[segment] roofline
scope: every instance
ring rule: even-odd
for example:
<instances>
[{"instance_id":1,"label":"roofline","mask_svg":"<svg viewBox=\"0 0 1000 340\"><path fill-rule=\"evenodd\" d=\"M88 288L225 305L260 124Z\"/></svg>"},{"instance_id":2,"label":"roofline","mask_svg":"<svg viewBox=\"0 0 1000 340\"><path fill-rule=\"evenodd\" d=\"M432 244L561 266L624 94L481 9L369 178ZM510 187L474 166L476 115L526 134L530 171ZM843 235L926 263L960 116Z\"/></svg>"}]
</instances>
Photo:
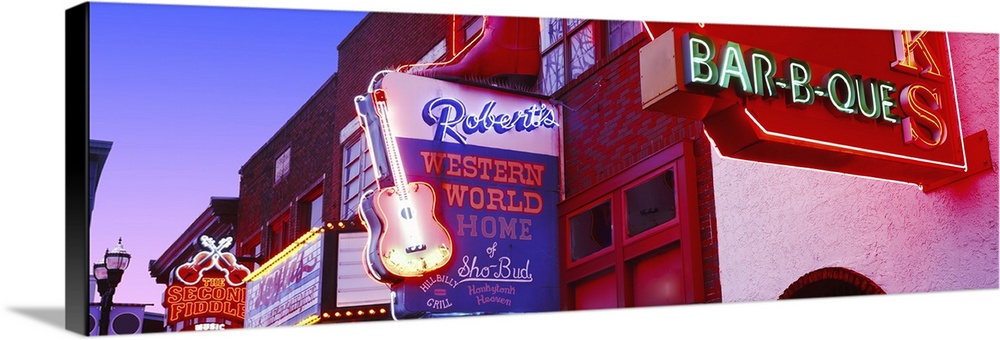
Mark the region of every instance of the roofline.
<instances>
[{"instance_id":1,"label":"roofline","mask_svg":"<svg viewBox=\"0 0 1000 340\"><path fill-rule=\"evenodd\" d=\"M303 114L304 110L319 94L323 90L336 79L338 73L336 70L299 108L293 115L289 117L281 127L275 131L270 138L255 151L239 169L238 174L242 175L243 169L265 149L269 145L277 138L278 134L282 132L291 122L301 114Z\"/></svg>"},{"instance_id":2,"label":"roofline","mask_svg":"<svg viewBox=\"0 0 1000 340\"><path fill-rule=\"evenodd\" d=\"M353 37L359 31L361 26L366 23L373 14L382 12L375 12L369 11L341 41L337 45L338 54L339 56L340 49L344 43ZM339 59L338 62L339 64Z\"/></svg>"},{"instance_id":3,"label":"roofline","mask_svg":"<svg viewBox=\"0 0 1000 340\"><path fill-rule=\"evenodd\" d=\"M188 251L192 245L197 245L197 239L208 231L217 221L221 221L220 216L215 214L213 202L218 200L235 201L239 198L231 197L222 197L212 196L208 206L171 244L159 257L151 262L148 269L151 277L158 278L162 275L169 275L171 265L179 261L182 262L186 260L180 258L184 253Z\"/></svg>"}]
</instances>

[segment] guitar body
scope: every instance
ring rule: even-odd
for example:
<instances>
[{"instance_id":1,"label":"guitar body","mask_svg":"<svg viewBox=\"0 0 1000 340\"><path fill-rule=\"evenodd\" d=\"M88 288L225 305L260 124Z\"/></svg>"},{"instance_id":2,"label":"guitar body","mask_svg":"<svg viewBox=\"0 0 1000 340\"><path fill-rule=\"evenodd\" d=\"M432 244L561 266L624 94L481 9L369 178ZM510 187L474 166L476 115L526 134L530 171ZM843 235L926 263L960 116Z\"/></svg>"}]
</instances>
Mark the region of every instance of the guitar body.
<instances>
[{"instance_id":1,"label":"guitar body","mask_svg":"<svg viewBox=\"0 0 1000 340\"><path fill-rule=\"evenodd\" d=\"M368 238L362 258L362 263L374 281L390 284L397 283L408 277L421 277L446 265L452 257L452 240L447 230L435 217L436 195L430 184L422 182L407 183L406 174L400 153L387 116L390 112L386 98L386 90L378 88L379 79L386 73L380 72L373 78L368 95L355 97L355 104L360 124L364 128L380 190L366 192L359 207L359 214L368 232ZM395 185L387 186L382 184L391 182Z\"/></svg>"},{"instance_id":2,"label":"guitar body","mask_svg":"<svg viewBox=\"0 0 1000 340\"><path fill-rule=\"evenodd\" d=\"M450 261L452 254L452 240L447 230L434 216L436 197L431 185L421 182L407 183L404 201L400 199L396 187L384 188L365 198L360 209L369 232L369 239L365 250L364 263L376 280L386 283L396 282L406 277L418 277L442 267ZM367 203L371 206L366 209Z\"/></svg>"},{"instance_id":3,"label":"guitar body","mask_svg":"<svg viewBox=\"0 0 1000 340\"><path fill-rule=\"evenodd\" d=\"M374 198L379 191L369 191L363 195L358 213L367 231L368 237L363 250L362 261L363 266L373 280L384 283L392 283L400 281L403 278L389 272L382 264L378 250L378 245L385 230L383 222L375 211Z\"/></svg>"}]
</instances>

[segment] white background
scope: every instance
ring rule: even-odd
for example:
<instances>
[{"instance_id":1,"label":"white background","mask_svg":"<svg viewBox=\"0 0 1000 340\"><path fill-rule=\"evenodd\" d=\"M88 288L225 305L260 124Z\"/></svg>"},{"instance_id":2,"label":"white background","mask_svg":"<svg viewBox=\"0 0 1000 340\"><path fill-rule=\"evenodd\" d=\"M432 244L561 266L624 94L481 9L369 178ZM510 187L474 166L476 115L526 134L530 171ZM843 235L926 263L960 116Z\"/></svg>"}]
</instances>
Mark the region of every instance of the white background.
<instances>
[{"instance_id":1,"label":"white background","mask_svg":"<svg viewBox=\"0 0 1000 340\"><path fill-rule=\"evenodd\" d=\"M621 337L645 335L658 338L794 338L803 337L834 338L995 338L1000 327L1000 289L977 291L914 294L858 298L832 298L808 301L763 302L634 309L602 312L562 312L509 317L489 317L331 325L309 327L200 333L141 335L145 337L217 338L221 335L256 339L303 337L346 338L368 336L423 338L531 339L552 336L560 339ZM2 298L0 329L15 337L70 338L79 336L64 330L64 190L64 11L80 2L7 0L0 5L0 136L5 153L0 166L0 213L4 216ZM685 4L623 0L597 2L591 6L573 0L573 8L538 7L538 1L506 0L484 5L474 1L450 4L445 1L421 2L384 1L341 4L336 1L234 1L194 0L186 1L131 1L138 3L187 4L295 8L574 17L838 27L921 29L995 33L1000 31L996 11L985 6L988 2L961 1L826 1L803 7L803 1L691 1Z\"/></svg>"}]
</instances>

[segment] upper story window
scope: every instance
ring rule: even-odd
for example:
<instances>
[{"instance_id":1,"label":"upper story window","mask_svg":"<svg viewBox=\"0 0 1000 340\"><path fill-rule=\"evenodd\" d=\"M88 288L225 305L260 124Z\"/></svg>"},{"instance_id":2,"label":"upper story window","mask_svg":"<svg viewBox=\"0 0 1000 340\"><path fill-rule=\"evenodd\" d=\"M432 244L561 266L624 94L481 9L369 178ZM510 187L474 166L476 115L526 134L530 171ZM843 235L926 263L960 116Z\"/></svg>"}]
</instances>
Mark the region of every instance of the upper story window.
<instances>
[{"instance_id":1,"label":"upper story window","mask_svg":"<svg viewBox=\"0 0 1000 340\"><path fill-rule=\"evenodd\" d=\"M268 257L273 257L286 247L292 241L295 236L290 223L287 212L281 215L270 224L267 226L269 249Z\"/></svg>"},{"instance_id":2,"label":"upper story window","mask_svg":"<svg viewBox=\"0 0 1000 340\"><path fill-rule=\"evenodd\" d=\"M607 31L608 35L607 50L608 53L614 52L641 32L643 31L642 22L638 21L607 21Z\"/></svg>"},{"instance_id":3,"label":"upper story window","mask_svg":"<svg viewBox=\"0 0 1000 340\"><path fill-rule=\"evenodd\" d=\"M369 154L368 145L365 138L358 133L361 127L348 126L342 134L348 136L343 144L342 199L343 205L341 211L341 219L347 219L356 214L364 191L375 189L376 185L375 171ZM346 129L356 129L348 133Z\"/></svg>"},{"instance_id":4,"label":"upper story window","mask_svg":"<svg viewBox=\"0 0 1000 340\"><path fill-rule=\"evenodd\" d=\"M323 181L319 181L317 184L298 199L297 221L298 227L296 231L298 235L317 228L324 227L325 223L323 212Z\"/></svg>"},{"instance_id":5,"label":"upper story window","mask_svg":"<svg viewBox=\"0 0 1000 340\"><path fill-rule=\"evenodd\" d=\"M315 228L322 227L324 223L322 215L322 207L323 197L324 196L320 195L308 203L309 215L309 228Z\"/></svg>"},{"instance_id":6,"label":"upper story window","mask_svg":"<svg viewBox=\"0 0 1000 340\"><path fill-rule=\"evenodd\" d=\"M263 229L258 229L252 236L242 243L240 247L242 256L253 258L252 264L248 266L253 270L257 270L266 258L266 254L264 254L264 248L261 237Z\"/></svg>"},{"instance_id":7,"label":"upper story window","mask_svg":"<svg viewBox=\"0 0 1000 340\"><path fill-rule=\"evenodd\" d=\"M580 75L595 64L596 59L594 33L595 22L581 19L541 18L541 26L540 47L542 51L542 68L540 78L540 89L543 94L550 95Z\"/></svg>"},{"instance_id":8,"label":"upper story window","mask_svg":"<svg viewBox=\"0 0 1000 340\"><path fill-rule=\"evenodd\" d=\"M290 148L287 148L275 161L275 167L274 165L275 173L274 182L277 183L287 175L290 169Z\"/></svg>"},{"instance_id":9,"label":"upper story window","mask_svg":"<svg viewBox=\"0 0 1000 340\"><path fill-rule=\"evenodd\" d=\"M480 16L477 16L470 19L464 28L464 41L467 43L475 37L483 28L484 21L484 17Z\"/></svg>"}]
</instances>

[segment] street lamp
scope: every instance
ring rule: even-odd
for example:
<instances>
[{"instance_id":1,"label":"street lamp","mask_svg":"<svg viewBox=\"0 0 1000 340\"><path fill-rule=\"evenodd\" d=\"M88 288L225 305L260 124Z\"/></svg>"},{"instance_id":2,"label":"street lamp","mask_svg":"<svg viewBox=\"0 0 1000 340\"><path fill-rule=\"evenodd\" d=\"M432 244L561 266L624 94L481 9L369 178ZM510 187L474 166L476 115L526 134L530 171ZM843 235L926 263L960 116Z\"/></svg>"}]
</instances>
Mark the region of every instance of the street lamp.
<instances>
[{"instance_id":1,"label":"street lamp","mask_svg":"<svg viewBox=\"0 0 1000 340\"><path fill-rule=\"evenodd\" d=\"M107 335L109 323L111 306L115 289L120 282L123 274L129 264L131 256L123 247L121 238L119 238L118 243L114 249L105 251L104 262L93 264L93 273L97 282L98 288L98 292L101 297L101 314L99 324L99 335Z\"/></svg>"}]
</instances>

